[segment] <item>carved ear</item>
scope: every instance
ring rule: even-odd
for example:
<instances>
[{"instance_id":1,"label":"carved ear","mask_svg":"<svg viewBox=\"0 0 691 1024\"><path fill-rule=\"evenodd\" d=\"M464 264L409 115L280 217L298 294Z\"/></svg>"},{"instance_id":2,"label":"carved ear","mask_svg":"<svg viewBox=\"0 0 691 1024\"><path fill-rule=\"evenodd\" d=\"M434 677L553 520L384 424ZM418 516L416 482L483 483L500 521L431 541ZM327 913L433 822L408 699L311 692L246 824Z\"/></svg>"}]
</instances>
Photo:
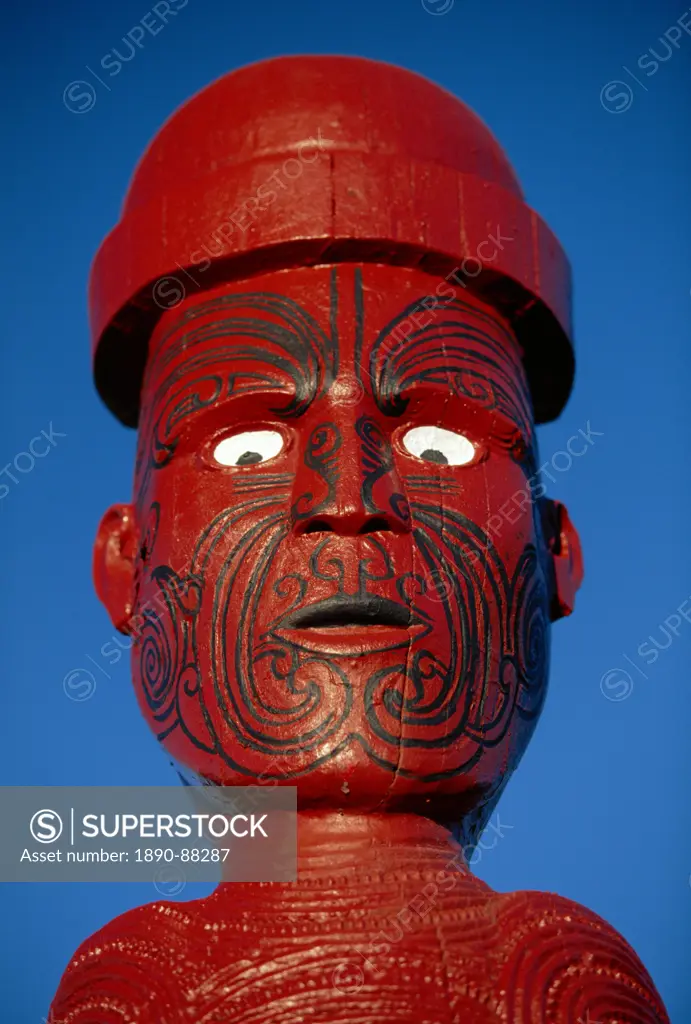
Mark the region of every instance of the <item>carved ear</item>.
<instances>
[{"instance_id":1,"label":"carved ear","mask_svg":"<svg viewBox=\"0 0 691 1024\"><path fill-rule=\"evenodd\" d=\"M554 570L554 587L551 600L550 615L553 622L572 613L575 606L575 596L582 583L584 574L582 552L579 537L564 505L550 499L542 499L542 518L544 535Z\"/></svg>"},{"instance_id":2,"label":"carved ear","mask_svg":"<svg viewBox=\"0 0 691 1024\"><path fill-rule=\"evenodd\" d=\"M110 507L100 522L94 547L93 568L95 587L99 598L105 606L116 629L123 633L128 633L133 611L134 597L135 564L138 546L138 536L133 507L127 503Z\"/></svg>"}]
</instances>

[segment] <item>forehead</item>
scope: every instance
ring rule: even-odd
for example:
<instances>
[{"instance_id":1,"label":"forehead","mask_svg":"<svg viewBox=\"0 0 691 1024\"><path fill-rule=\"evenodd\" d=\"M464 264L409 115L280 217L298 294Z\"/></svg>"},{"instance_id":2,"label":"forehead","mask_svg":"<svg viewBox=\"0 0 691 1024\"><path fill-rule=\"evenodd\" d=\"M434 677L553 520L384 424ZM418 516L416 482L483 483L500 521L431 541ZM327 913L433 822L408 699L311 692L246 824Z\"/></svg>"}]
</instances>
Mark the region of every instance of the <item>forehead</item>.
<instances>
[{"instance_id":1,"label":"forehead","mask_svg":"<svg viewBox=\"0 0 691 1024\"><path fill-rule=\"evenodd\" d=\"M519 347L511 328L496 311L470 294L462 277L443 279L403 267L342 265L279 271L196 295L164 314L151 340L142 398L144 409L164 391L217 370L231 375L234 392L245 389L274 389L293 391L298 399L329 389L337 378L356 377L384 404L392 402L401 391L418 384L458 393L458 384L470 394L484 382L513 391L528 392Z\"/></svg>"}]
</instances>

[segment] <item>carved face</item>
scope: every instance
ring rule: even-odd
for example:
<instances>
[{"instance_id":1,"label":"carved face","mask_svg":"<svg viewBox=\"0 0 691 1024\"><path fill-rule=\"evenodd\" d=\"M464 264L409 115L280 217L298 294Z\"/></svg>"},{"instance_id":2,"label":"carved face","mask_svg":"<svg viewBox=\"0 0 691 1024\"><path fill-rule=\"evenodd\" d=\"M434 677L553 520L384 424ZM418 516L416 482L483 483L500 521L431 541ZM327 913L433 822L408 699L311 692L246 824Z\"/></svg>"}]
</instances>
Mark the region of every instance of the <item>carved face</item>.
<instances>
[{"instance_id":1,"label":"carved face","mask_svg":"<svg viewBox=\"0 0 691 1024\"><path fill-rule=\"evenodd\" d=\"M405 268L344 265L277 272L195 296L163 316L151 341L142 395L135 509L119 506L105 517L97 546L97 583L117 625L133 633L133 675L141 706L152 729L178 761L207 778L233 785L275 776L298 784L302 803L375 808L449 799L470 809L486 800L515 766L530 738L545 696L550 611L565 604L556 591L553 561L577 544L565 518L552 530L554 505L536 499L536 453L530 400L517 342L502 317L457 286Z\"/></svg>"}]
</instances>

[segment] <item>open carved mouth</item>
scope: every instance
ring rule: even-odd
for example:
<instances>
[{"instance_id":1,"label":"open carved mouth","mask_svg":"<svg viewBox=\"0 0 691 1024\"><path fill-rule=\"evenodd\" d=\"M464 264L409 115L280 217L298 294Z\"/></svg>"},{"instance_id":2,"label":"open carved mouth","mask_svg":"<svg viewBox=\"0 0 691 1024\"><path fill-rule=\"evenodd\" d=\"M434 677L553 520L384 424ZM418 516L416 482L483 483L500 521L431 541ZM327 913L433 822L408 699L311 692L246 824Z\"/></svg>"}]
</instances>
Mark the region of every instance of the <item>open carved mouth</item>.
<instances>
[{"instance_id":1,"label":"open carved mouth","mask_svg":"<svg viewBox=\"0 0 691 1024\"><path fill-rule=\"evenodd\" d=\"M290 614L277 624L276 632L291 639L294 644L312 649L323 649L325 645L331 647L364 647L364 652L407 645L410 641L411 631L416 633L426 625L404 604L371 594L364 594L358 596L338 595L316 602Z\"/></svg>"},{"instance_id":2,"label":"open carved mouth","mask_svg":"<svg viewBox=\"0 0 691 1024\"><path fill-rule=\"evenodd\" d=\"M284 628L297 629L384 626L403 628L409 627L413 618L411 611L408 607L388 599L368 594L357 597L339 595L314 603L284 618L280 625Z\"/></svg>"}]
</instances>

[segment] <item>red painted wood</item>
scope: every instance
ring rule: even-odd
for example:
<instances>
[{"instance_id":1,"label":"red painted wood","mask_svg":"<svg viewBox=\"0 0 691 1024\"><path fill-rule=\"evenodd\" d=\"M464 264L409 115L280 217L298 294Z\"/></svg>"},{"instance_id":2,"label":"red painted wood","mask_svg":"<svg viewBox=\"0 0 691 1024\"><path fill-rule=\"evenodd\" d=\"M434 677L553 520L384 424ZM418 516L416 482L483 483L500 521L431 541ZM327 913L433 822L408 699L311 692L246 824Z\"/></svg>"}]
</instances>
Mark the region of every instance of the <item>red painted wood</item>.
<instances>
[{"instance_id":1,"label":"red painted wood","mask_svg":"<svg viewBox=\"0 0 691 1024\"><path fill-rule=\"evenodd\" d=\"M158 903L139 908L117 918L79 948L63 979L49 1024L120 1024L134 1020L139 1024L253 1024L270 1020L279 1024L414 1024L659 1024L668 1020L651 980L635 954L606 922L578 905L553 894L530 892L496 894L464 867L462 854L442 829L418 818L388 815L357 817L301 817L300 881L294 885L221 885L211 897L192 903Z\"/></svg>"},{"instance_id":2,"label":"red painted wood","mask_svg":"<svg viewBox=\"0 0 691 1024\"><path fill-rule=\"evenodd\" d=\"M132 675L142 713L183 774L227 785L266 781L298 786L300 876L295 884L221 884L208 900L143 906L111 922L76 951L54 1000L51 1024L371 1024L665 1024L667 1017L650 977L626 942L595 914L551 893L494 894L465 863L532 735L546 696L550 623L572 611L583 571L579 540L563 506L544 495L534 425L559 413L572 384L568 269L559 245L524 202L509 163L482 123L455 98L407 71L352 58L304 57L265 62L229 75L190 101L157 136L136 172L119 224L96 257L91 294L97 386L122 421L140 423L134 501L108 510L99 529L94 558L95 585L117 628L132 636ZM220 465L213 455L220 441L248 432L238 465ZM258 431L270 431L279 448L264 465ZM248 221L219 237L216 229L240 208ZM477 275L457 268L485 242ZM271 177L275 200L246 206ZM428 430L423 451L410 440L421 427Z\"/></svg>"}]
</instances>

